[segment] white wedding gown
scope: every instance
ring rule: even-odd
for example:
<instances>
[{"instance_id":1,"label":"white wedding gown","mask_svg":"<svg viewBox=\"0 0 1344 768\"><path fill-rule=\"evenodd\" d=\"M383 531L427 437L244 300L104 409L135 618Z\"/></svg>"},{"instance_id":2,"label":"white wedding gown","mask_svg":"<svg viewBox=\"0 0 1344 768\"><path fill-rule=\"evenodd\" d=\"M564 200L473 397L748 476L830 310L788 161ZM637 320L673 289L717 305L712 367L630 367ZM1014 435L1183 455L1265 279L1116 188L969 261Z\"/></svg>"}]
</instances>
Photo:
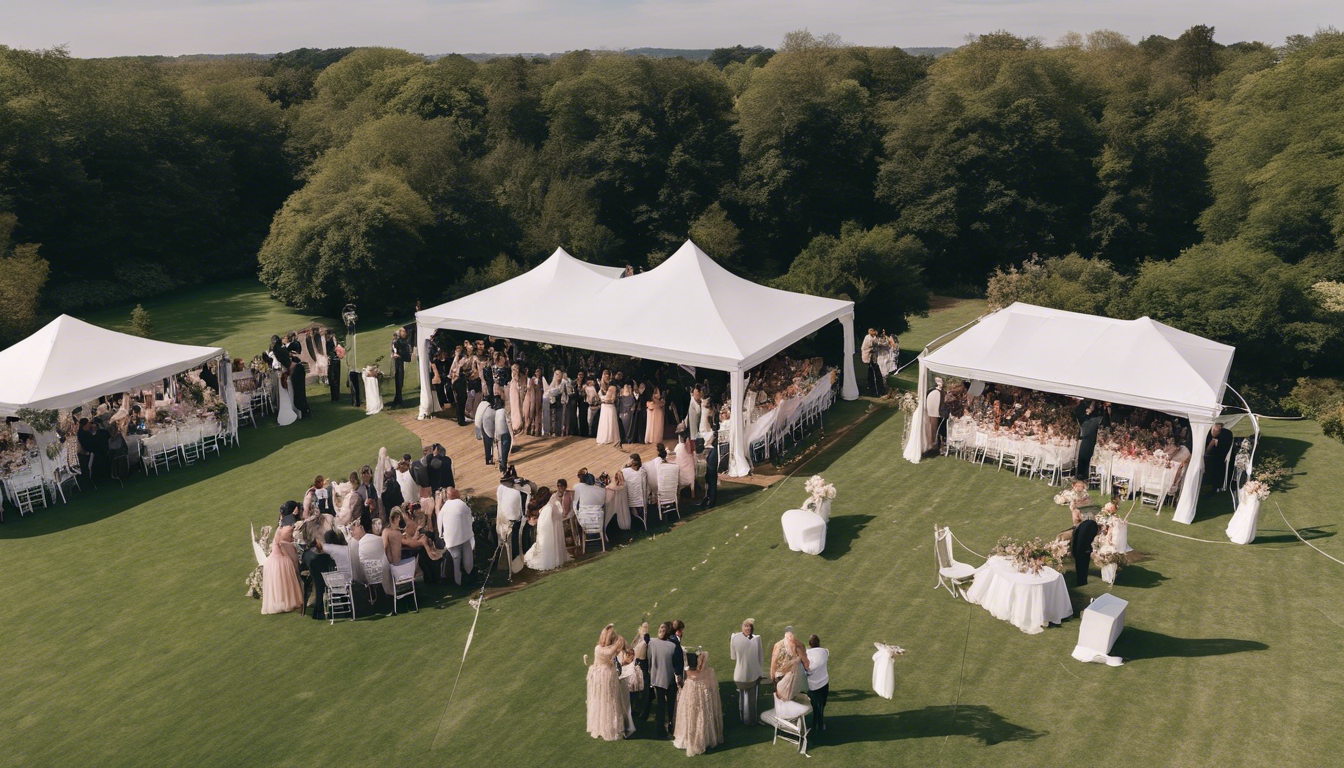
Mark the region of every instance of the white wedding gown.
<instances>
[{"instance_id":1,"label":"white wedding gown","mask_svg":"<svg viewBox=\"0 0 1344 768\"><path fill-rule=\"evenodd\" d=\"M299 415L294 408L293 403L292 391L287 382L282 382L278 389L279 391L277 421L280 426L290 425L299 419Z\"/></svg>"},{"instance_id":2,"label":"white wedding gown","mask_svg":"<svg viewBox=\"0 0 1344 768\"><path fill-rule=\"evenodd\" d=\"M366 410L366 415L373 415L379 413L383 408L383 403L379 385L379 379L371 377L363 377L367 407Z\"/></svg>"},{"instance_id":3,"label":"white wedding gown","mask_svg":"<svg viewBox=\"0 0 1344 768\"><path fill-rule=\"evenodd\" d=\"M570 559L565 545L561 519L561 513L558 503L553 500L539 517L537 523L537 539L530 549L524 554L524 564L534 570L543 571L557 569Z\"/></svg>"}]
</instances>

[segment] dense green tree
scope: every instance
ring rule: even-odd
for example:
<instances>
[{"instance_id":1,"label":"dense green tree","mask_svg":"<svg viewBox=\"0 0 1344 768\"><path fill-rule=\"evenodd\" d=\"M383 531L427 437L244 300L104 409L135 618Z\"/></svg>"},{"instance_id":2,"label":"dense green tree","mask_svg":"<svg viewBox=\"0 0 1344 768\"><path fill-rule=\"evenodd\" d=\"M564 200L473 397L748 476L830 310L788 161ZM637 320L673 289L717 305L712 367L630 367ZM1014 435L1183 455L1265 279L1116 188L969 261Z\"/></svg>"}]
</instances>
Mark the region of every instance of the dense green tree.
<instances>
[{"instance_id":1,"label":"dense green tree","mask_svg":"<svg viewBox=\"0 0 1344 768\"><path fill-rule=\"evenodd\" d=\"M774 50L760 46L745 47L740 45L736 45L730 48L717 48L712 51L708 58L709 63L722 70L731 63L744 63L755 57L764 57L758 60L762 66L767 59L774 54Z\"/></svg>"},{"instance_id":2,"label":"dense green tree","mask_svg":"<svg viewBox=\"0 0 1344 768\"><path fill-rule=\"evenodd\" d=\"M999 309L1020 302L1070 311L1105 316L1121 311L1119 304L1129 287L1129 280L1104 259L1087 259L1075 253L1060 257L1027 259L1020 268L1016 266L996 270L989 280L986 296L991 309Z\"/></svg>"},{"instance_id":3,"label":"dense green tree","mask_svg":"<svg viewBox=\"0 0 1344 768\"><path fill-rule=\"evenodd\" d=\"M1213 78L1221 68L1218 53L1223 47L1214 40L1214 27L1205 25L1195 25L1186 30L1176 41L1174 47L1175 65L1188 81L1192 89L1197 92Z\"/></svg>"},{"instance_id":4,"label":"dense green tree","mask_svg":"<svg viewBox=\"0 0 1344 768\"><path fill-rule=\"evenodd\" d=\"M12 213L0 212L0 304L5 310L0 311L0 348L14 343L33 330L39 316L40 298L49 273L49 265L39 254L39 245L29 243L17 244L11 241L18 220Z\"/></svg>"},{"instance_id":5,"label":"dense green tree","mask_svg":"<svg viewBox=\"0 0 1344 768\"><path fill-rule=\"evenodd\" d=\"M894 227L884 226L866 229L856 222L846 222L837 236L821 235L813 239L793 262L788 272L775 281L775 286L787 290L855 301L856 327L878 327L897 335L908 329L908 316L928 314L928 293L922 279L927 252L917 238L910 235L899 235Z\"/></svg>"}]
</instances>

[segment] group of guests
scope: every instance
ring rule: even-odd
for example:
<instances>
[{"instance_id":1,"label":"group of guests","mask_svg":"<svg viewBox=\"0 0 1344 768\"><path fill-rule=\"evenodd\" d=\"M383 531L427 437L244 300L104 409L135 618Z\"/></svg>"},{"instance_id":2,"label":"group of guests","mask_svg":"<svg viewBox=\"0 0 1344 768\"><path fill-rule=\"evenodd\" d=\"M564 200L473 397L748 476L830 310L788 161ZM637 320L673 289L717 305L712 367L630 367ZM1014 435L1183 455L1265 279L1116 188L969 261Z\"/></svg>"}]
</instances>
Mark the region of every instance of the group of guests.
<instances>
[{"instance_id":1,"label":"group of guests","mask_svg":"<svg viewBox=\"0 0 1344 768\"><path fill-rule=\"evenodd\" d=\"M475 537L472 512L455 487L452 462L441 445L426 446L418 460L407 454L394 463L383 448L376 463L351 472L346 480L332 482L318 474L300 502L290 501L282 505L271 551L263 568L262 611L265 615L304 609L306 591L300 587L300 574L306 571L316 597L313 618L322 618L324 585L320 574L346 564L356 581L382 587L384 593L392 594L391 566L415 562L417 577L431 583L452 578L457 585L474 570Z\"/></svg>"},{"instance_id":2,"label":"group of guests","mask_svg":"<svg viewBox=\"0 0 1344 768\"><path fill-rule=\"evenodd\" d=\"M685 639L686 623L676 620L661 623L651 637L648 621L640 625L632 645L609 624L602 629L587 675L587 731L595 738L611 741L629 737L653 713L656 738L671 738L676 748L685 750L689 756L698 755L723 742L723 714L715 671L709 664L709 654L700 647L690 648ZM786 627L783 638L774 644L767 669L763 639L755 632L754 619L747 619L729 639L729 657L734 663L734 681L738 689L739 717L743 725L757 725L758 687L763 681L773 685L774 707L778 714L801 704L795 699L805 690L809 690L815 730L825 731L824 712L829 691L828 652L814 634L805 648L791 627Z\"/></svg>"}]
</instances>

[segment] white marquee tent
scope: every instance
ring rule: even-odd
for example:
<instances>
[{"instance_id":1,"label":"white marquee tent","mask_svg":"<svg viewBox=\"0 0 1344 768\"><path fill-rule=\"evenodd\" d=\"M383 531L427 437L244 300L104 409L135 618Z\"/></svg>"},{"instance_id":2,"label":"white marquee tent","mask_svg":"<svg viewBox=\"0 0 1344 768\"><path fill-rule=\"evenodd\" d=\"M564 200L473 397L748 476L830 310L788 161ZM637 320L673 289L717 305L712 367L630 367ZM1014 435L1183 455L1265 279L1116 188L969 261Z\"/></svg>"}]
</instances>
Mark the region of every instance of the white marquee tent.
<instances>
[{"instance_id":1,"label":"white marquee tent","mask_svg":"<svg viewBox=\"0 0 1344 768\"><path fill-rule=\"evenodd\" d=\"M1203 471L1205 446L1211 425L1222 414L1224 393L1235 349L1145 318L1127 321L1051 309L1018 302L982 318L963 333L940 346L926 348L919 357L920 415L934 374L990 382L1139 407L1190 419L1192 438L1191 456L1174 519L1187 524L1193 520ZM926 449L923 429L911 428L904 452L905 459L917 463Z\"/></svg>"},{"instance_id":2,"label":"white marquee tent","mask_svg":"<svg viewBox=\"0 0 1344 768\"><path fill-rule=\"evenodd\" d=\"M228 405L231 431L237 431L237 409L227 352L221 348L172 344L111 331L62 314L31 336L0 352L0 416L13 416L20 408L51 409L73 408L102 396L120 393L196 367L210 360L219 359L220 395Z\"/></svg>"},{"instance_id":3,"label":"white marquee tent","mask_svg":"<svg viewBox=\"0 0 1344 768\"><path fill-rule=\"evenodd\" d=\"M749 470L740 414L743 400L745 372L832 321L839 320L844 327L845 361L842 397L852 400L859 396L853 373L853 303L769 288L729 273L688 240L678 251L657 267L641 274L620 278L621 270L587 264L558 249L543 263L523 275L463 298L417 313L418 339L427 340L440 328L585 349L730 372L733 413L729 475L742 476ZM421 388L420 418L429 417L431 391ZM421 381L430 380L427 355L420 354Z\"/></svg>"}]
</instances>

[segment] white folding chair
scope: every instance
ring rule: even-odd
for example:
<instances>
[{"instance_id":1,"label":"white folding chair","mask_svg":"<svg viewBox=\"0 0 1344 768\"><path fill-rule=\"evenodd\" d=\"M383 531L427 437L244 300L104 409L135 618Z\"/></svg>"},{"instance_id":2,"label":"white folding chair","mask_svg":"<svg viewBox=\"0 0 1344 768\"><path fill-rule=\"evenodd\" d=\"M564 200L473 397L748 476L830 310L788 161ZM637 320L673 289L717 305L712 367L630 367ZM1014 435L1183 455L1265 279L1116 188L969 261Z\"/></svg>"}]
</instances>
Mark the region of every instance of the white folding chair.
<instances>
[{"instance_id":1,"label":"white folding chair","mask_svg":"<svg viewBox=\"0 0 1344 768\"><path fill-rule=\"evenodd\" d=\"M1145 470L1140 486L1140 504L1150 506L1160 510L1163 505L1170 483L1172 469L1168 469L1159 473L1150 468Z\"/></svg>"},{"instance_id":2,"label":"white folding chair","mask_svg":"<svg viewBox=\"0 0 1344 768\"><path fill-rule=\"evenodd\" d=\"M942 587L946 589L955 597L965 598L961 587L973 578L976 570L973 566L955 560L952 553L952 538L949 528L935 525L935 549L938 581L934 588Z\"/></svg>"},{"instance_id":3,"label":"white folding chair","mask_svg":"<svg viewBox=\"0 0 1344 768\"><path fill-rule=\"evenodd\" d=\"M1004 438L1002 444L1002 448L999 454L998 470L1002 470L1006 466L1017 474L1019 468L1021 463L1021 442Z\"/></svg>"},{"instance_id":4,"label":"white folding chair","mask_svg":"<svg viewBox=\"0 0 1344 768\"><path fill-rule=\"evenodd\" d=\"M183 466L189 465L203 458L202 442L202 434L200 428L192 428L183 430L178 430L177 435L178 445Z\"/></svg>"},{"instance_id":5,"label":"white folding chair","mask_svg":"<svg viewBox=\"0 0 1344 768\"><path fill-rule=\"evenodd\" d=\"M165 473L170 471L170 465L174 462L182 463L178 446L167 441L165 435L153 441L146 440L142 442L142 467L147 475L150 468L154 469L157 476L162 468Z\"/></svg>"},{"instance_id":6,"label":"white folding chair","mask_svg":"<svg viewBox=\"0 0 1344 768\"><path fill-rule=\"evenodd\" d=\"M660 520L664 518L667 513L675 514L680 520L679 507L679 468L668 461L659 466L656 479L657 485L657 501Z\"/></svg>"},{"instance_id":7,"label":"white folding chair","mask_svg":"<svg viewBox=\"0 0 1344 768\"><path fill-rule=\"evenodd\" d=\"M349 575L338 570L325 572L321 574L326 587L324 598L324 609L330 624L334 624L337 612L348 614L351 621L357 619L352 593L352 581Z\"/></svg>"},{"instance_id":8,"label":"white folding chair","mask_svg":"<svg viewBox=\"0 0 1344 768\"><path fill-rule=\"evenodd\" d=\"M974 446L970 453L970 461L979 463L983 465L988 448L989 440L988 436L985 432L976 431L974 439ZM922 428L922 425L917 425L913 428Z\"/></svg>"},{"instance_id":9,"label":"white folding chair","mask_svg":"<svg viewBox=\"0 0 1344 768\"><path fill-rule=\"evenodd\" d=\"M391 566L394 587L393 602L393 613L396 614L398 602L407 597L412 598L415 612L418 612L418 599L416 593L414 580L415 576L416 560L412 558Z\"/></svg>"},{"instance_id":10,"label":"white folding chair","mask_svg":"<svg viewBox=\"0 0 1344 768\"><path fill-rule=\"evenodd\" d=\"M1109 485L1110 478L1109 465L1109 460L1102 459L1098 459L1094 456L1089 463L1088 472L1088 484L1089 488L1106 489Z\"/></svg>"},{"instance_id":11,"label":"white folding chair","mask_svg":"<svg viewBox=\"0 0 1344 768\"><path fill-rule=\"evenodd\" d=\"M582 549L586 553L589 540L595 540L600 544L604 553L606 542L604 520L606 516L602 507L580 507L577 515L580 526L583 532Z\"/></svg>"},{"instance_id":12,"label":"white folding chair","mask_svg":"<svg viewBox=\"0 0 1344 768\"><path fill-rule=\"evenodd\" d=\"M376 560L360 558L361 565L365 574L365 584L367 589L369 602L372 604L375 599L374 587L377 586L381 587L385 569L385 561L380 559Z\"/></svg>"},{"instance_id":13,"label":"white folding chair","mask_svg":"<svg viewBox=\"0 0 1344 768\"><path fill-rule=\"evenodd\" d=\"M777 743L781 738L790 743L797 745L799 753L806 755L809 730L806 717L813 712L810 697L800 692L793 700L786 702L775 700L776 706L772 709L762 713L760 720L774 727L774 735L772 745Z\"/></svg>"},{"instance_id":14,"label":"white folding chair","mask_svg":"<svg viewBox=\"0 0 1344 768\"><path fill-rule=\"evenodd\" d=\"M10 482L16 506L19 510L21 517L32 513L35 509L36 505L40 504L43 508L47 508L45 485L44 481L39 477L32 477Z\"/></svg>"}]
</instances>

